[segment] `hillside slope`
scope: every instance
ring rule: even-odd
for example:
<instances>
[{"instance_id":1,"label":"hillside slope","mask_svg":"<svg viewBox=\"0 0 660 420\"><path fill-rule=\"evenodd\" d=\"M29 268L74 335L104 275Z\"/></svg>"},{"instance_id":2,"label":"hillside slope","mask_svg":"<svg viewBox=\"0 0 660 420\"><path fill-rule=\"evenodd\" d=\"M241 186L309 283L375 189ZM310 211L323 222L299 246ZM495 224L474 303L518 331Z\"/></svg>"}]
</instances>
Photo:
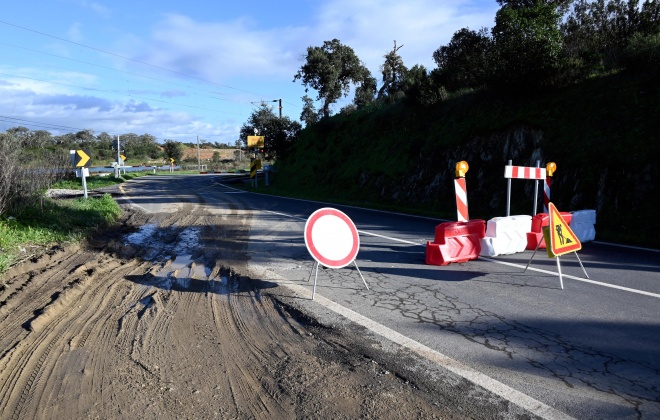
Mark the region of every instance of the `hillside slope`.
<instances>
[{"instance_id":1,"label":"hillside slope","mask_svg":"<svg viewBox=\"0 0 660 420\"><path fill-rule=\"evenodd\" d=\"M660 87L651 76L635 76L619 74L592 80L555 92L530 98L505 99L493 93L480 92L463 95L429 108L400 103L393 106L367 110L332 117L305 129L288 159L279 163L276 181L280 186L310 197L408 209L451 219L455 218L454 169L457 161L466 160L470 167L467 178L470 218L488 218L506 215L507 182L503 176L505 164L511 159L514 165L534 166L539 159L542 166L551 161L557 163L557 171L553 177L551 199L561 211L596 209L598 214L597 239L608 240L660 248L656 233L659 229L655 206L659 177L657 163L660 157ZM532 214L534 181L512 181L511 214ZM542 211L542 185L540 185L538 209Z\"/></svg>"}]
</instances>

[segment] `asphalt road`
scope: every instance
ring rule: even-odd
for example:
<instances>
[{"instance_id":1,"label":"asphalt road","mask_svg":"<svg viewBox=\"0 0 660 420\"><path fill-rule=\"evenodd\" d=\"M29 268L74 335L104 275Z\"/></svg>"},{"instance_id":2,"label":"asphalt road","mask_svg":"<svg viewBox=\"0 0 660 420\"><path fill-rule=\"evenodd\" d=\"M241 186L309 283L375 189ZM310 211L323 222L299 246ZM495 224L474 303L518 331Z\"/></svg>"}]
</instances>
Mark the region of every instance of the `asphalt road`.
<instances>
[{"instance_id":1,"label":"asphalt road","mask_svg":"<svg viewBox=\"0 0 660 420\"><path fill-rule=\"evenodd\" d=\"M513 403L541 404L536 413L549 419L564 414L580 419L627 418L660 418L660 255L658 251L621 247L596 242L584 244L579 254L590 279L586 279L573 253L560 257L565 288L561 290L555 261L543 251L537 253L527 271L523 272L533 253L528 251L510 256L478 259L461 264L433 266L424 264L426 241L432 240L439 220L284 198L240 191L222 183L222 175L176 176L172 177L146 177L130 182L124 189L125 197L148 212L173 211L182 202L192 202L212 208L225 206L255 211L250 241L251 265L268 276L288 282L311 310L327 309L356 317L420 348L451 368L454 362L465 375L512 398ZM370 289L366 289L355 267L319 270L315 302L310 300L313 281L308 281L315 263L305 246L303 235L306 218L320 207L334 207L349 215L360 233L360 248L356 261Z\"/></svg>"}]
</instances>

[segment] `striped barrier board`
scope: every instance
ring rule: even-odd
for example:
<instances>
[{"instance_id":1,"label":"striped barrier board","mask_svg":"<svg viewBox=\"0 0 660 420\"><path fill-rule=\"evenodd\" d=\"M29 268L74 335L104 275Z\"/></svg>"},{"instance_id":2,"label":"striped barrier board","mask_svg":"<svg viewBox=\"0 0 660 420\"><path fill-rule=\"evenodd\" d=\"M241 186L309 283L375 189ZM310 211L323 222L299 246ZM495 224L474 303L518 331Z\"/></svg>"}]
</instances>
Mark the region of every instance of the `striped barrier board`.
<instances>
[{"instance_id":1,"label":"striped barrier board","mask_svg":"<svg viewBox=\"0 0 660 420\"><path fill-rule=\"evenodd\" d=\"M455 179L455 188L457 211L457 220L461 222L466 222L469 220L468 209L467 197L466 182L465 178L461 177Z\"/></svg>"},{"instance_id":2,"label":"striped barrier board","mask_svg":"<svg viewBox=\"0 0 660 420\"><path fill-rule=\"evenodd\" d=\"M541 180L546 178L546 169L544 168L531 167L515 166L510 166L506 165L505 168L505 172L504 177L511 179L532 179Z\"/></svg>"}]
</instances>

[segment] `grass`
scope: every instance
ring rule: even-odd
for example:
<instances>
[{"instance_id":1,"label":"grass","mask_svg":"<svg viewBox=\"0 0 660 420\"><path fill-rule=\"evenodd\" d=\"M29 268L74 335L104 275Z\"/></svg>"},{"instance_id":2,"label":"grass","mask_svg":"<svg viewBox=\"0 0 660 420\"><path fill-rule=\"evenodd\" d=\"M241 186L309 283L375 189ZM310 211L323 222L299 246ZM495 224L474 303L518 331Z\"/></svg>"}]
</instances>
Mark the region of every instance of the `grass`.
<instances>
[{"instance_id":1,"label":"grass","mask_svg":"<svg viewBox=\"0 0 660 420\"><path fill-rule=\"evenodd\" d=\"M12 264L35 255L46 247L55 243L69 243L79 241L92 232L109 225L119 218L121 210L116 202L108 193L98 198L59 200L46 199L42 208L31 208L18 215L5 219L0 219L0 273L5 272Z\"/></svg>"},{"instance_id":2,"label":"grass","mask_svg":"<svg viewBox=\"0 0 660 420\"><path fill-rule=\"evenodd\" d=\"M65 199L44 199L42 208L30 208L9 218L0 218L0 276L12 265L32 257L55 243L65 244L80 241L96 230L109 226L121 216L121 210L116 202L108 193L100 197ZM85 178L88 190L112 186L146 175L154 175L152 171L123 173L120 178L95 175ZM59 181L52 185L51 189L65 189L82 190L82 178L75 178ZM173 173L165 172L156 172L160 176L196 174L200 171L177 171Z\"/></svg>"}]
</instances>

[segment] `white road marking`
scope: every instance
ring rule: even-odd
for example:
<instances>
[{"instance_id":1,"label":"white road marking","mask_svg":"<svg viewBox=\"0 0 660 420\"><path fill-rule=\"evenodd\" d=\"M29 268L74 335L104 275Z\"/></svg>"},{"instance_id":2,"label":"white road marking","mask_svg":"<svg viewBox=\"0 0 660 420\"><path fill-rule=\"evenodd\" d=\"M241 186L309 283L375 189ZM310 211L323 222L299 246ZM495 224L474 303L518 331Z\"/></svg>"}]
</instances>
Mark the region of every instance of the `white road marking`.
<instances>
[{"instance_id":1,"label":"white road marking","mask_svg":"<svg viewBox=\"0 0 660 420\"><path fill-rule=\"evenodd\" d=\"M660 298L660 294L645 291L607 283L597 281L565 274L562 273L562 277L595 285L624 291L652 297L656 298ZM361 230L357 231L363 235L378 237L380 238L411 245L422 246L426 246L426 244L420 244L420 243L365 231ZM503 265L524 269L526 267L520 264L502 261L482 256L479 256L479 259ZM545 274L548 274L559 277L559 273L533 267L529 267L526 269ZM289 215L279 212L266 211L266 212L300 220L307 220L296 216Z\"/></svg>"},{"instance_id":2,"label":"white road marking","mask_svg":"<svg viewBox=\"0 0 660 420\"><path fill-rule=\"evenodd\" d=\"M316 293L314 302L366 328L376 334L381 336L458 375L514 404L527 410L533 414L545 419L572 419L574 418L545 404L456 360L422 344L377 322ZM300 296L311 297L309 290L303 286L294 283L272 272L268 272L267 279L275 281Z\"/></svg>"},{"instance_id":3,"label":"white road marking","mask_svg":"<svg viewBox=\"0 0 660 420\"><path fill-rule=\"evenodd\" d=\"M562 278L569 278L575 280L600 286L621 290L629 292L648 296L656 298L660 298L660 294L645 291L607 283L596 281L589 279L568 275L562 273ZM481 256L478 258L499 264L504 265L521 268L525 267L519 264L496 260L486 257ZM558 273L538 268L529 267L528 270L531 270L546 274L554 275L558 277Z\"/></svg>"}]
</instances>

